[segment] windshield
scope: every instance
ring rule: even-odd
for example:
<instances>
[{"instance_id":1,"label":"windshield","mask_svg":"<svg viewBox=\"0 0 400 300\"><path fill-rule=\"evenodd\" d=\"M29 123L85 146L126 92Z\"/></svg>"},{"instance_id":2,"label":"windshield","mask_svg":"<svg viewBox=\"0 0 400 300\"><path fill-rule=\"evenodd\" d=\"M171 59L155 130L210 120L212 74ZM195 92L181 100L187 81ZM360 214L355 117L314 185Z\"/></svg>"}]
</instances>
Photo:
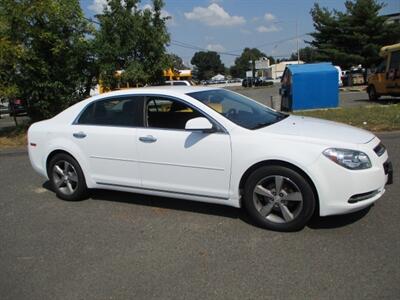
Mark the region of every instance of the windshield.
<instances>
[{"instance_id":1,"label":"windshield","mask_svg":"<svg viewBox=\"0 0 400 300\"><path fill-rule=\"evenodd\" d=\"M198 92L189 93L188 95L200 101L216 111L231 121L242 127L249 129L256 129L273 124L289 116L284 114L274 111L248 98L236 93L226 90L221 89L219 90L209 90Z\"/></svg>"}]
</instances>

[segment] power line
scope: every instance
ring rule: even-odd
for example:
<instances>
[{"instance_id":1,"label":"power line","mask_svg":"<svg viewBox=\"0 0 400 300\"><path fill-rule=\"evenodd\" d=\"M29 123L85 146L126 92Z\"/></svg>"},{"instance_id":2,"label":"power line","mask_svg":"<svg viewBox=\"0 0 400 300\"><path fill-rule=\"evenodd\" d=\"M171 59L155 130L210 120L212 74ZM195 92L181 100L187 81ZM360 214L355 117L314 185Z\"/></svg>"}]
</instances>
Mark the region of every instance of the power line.
<instances>
[{"instance_id":1,"label":"power line","mask_svg":"<svg viewBox=\"0 0 400 300\"><path fill-rule=\"evenodd\" d=\"M96 21L91 18L86 18L88 17L83 16L84 19L92 23L99 25L101 25L100 22Z\"/></svg>"},{"instance_id":2,"label":"power line","mask_svg":"<svg viewBox=\"0 0 400 300\"><path fill-rule=\"evenodd\" d=\"M260 48L271 45L276 45L292 40L294 40L299 37L307 36L309 34L305 33L304 34L297 36L295 36L284 39L271 42L269 42L253 46L251 47L254 48ZM229 50L229 52L238 52L244 50L242 49L238 49L234 50Z\"/></svg>"},{"instance_id":3,"label":"power line","mask_svg":"<svg viewBox=\"0 0 400 300\"><path fill-rule=\"evenodd\" d=\"M206 51L210 51L209 49L200 47L189 43L176 40L171 40L170 44L176 46L188 49L195 50ZM259 48L264 47L270 45L277 45L292 40L297 39L301 37L309 35L305 33L304 34L297 36L291 37L284 39L252 46L252 48ZM226 51L216 51L218 54L238 57L241 55L233 53L234 52L238 52L243 50L243 48L241 49L232 50ZM91 18L88 18L83 16L83 18L92 23L99 25L101 25L100 22L96 21ZM275 56L278 57L280 56Z\"/></svg>"},{"instance_id":4,"label":"power line","mask_svg":"<svg viewBox=\"0 0 400 300\"><path fill-rule=\"evenodd\" d=\"M188 43L182 42L175 40L171 40L171 43L169 44L173 45L189 49L195 50L206 51L210 51L209 49L196 46ZM240 55L227 52L223 51L214 51L218 53L218 54L225 55L233 56L237 57L240 56Z\"/></svg>"}]
</instances>

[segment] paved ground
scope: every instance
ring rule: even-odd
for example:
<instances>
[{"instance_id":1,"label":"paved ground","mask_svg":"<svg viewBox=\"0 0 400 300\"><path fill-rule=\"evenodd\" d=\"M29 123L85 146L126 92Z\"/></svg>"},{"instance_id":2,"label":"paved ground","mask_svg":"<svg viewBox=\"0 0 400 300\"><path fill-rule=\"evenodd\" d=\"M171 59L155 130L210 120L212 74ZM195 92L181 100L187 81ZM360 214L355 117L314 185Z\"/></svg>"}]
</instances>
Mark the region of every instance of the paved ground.
<instances>
[{"instance_id":1,"label":"paved ground","mask_svg":"<svg viewBox=\"0 0 400 300\"><path fill-rule=\"evenodd\" d=\"M375 103L368 100L368 96L366 92L348 91L341 91L339 94L339 105L342 107L351 107L367 105L376 104L382 104L384 105L390 103L400 103L400 98L387 97L383 97ZM231 89L263 103L271 107L271 95L275 99L280 99L279 92L279 84L271 87L249 88L235 87Z\"/></svg>"},{"instance_id":2,"label":"paved ground","mask_svg":"<svg viewBox=\"0 0 400 300\"><path fill-rule=\"evenodd\" d=\"M398 299L400 294L400 238L400 186L395 173L395 184L389 187L383 198L373 208L352 215L331 217L316 220L300 232L287 234L268 231L253 226L242 212L233 208L186 201L115 192L97 191L89 200L73 203L60 200L47 190L47 184L31 169L26 154L6 154L0 154L0 299L207 299L211 298L244 299ZM400 133L381 135L389 150L395 170L400 170Z\"/></svg>"}]
</instances>

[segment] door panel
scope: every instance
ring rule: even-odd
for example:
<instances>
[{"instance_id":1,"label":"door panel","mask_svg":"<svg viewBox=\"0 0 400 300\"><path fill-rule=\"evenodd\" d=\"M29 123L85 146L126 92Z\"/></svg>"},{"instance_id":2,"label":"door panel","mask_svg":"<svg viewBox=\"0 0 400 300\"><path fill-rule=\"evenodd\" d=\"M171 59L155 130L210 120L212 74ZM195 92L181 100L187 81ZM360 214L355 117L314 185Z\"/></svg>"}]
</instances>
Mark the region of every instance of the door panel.
<instances>
[{"instance_id":1,"label":"door panel","mask_svg":"<svg viewBox=\"0 0 400 300\"><path fill-rule=\"evenodd\" d=\"M142 184L143 188L183 193L191 195L228 199L229 190L231 159L230 136L223 132L205 133L198 131L185 131L185 125L188 120L198 117L206 117L194 107L181 100L161 96L146 97L145 106L145 128L138 129L138 147ZM210 120L214 124L215 128L219 127Z\"/></svg>"},{"instance_id":2,"label":"door panel","mask_svg":"<svg viewBox=\"0 0 400 300\"><path fill-rule=\"evenodd\" d=\"M81 125L75 126L77 132L85 132L86 138L75 138L76 142L86 155L86 159L89 163L89 172L96 183L123 184L127 184L136 186L140 186L140 178L138 166L137 139L137 128L114 127L100 126Z\"/></svg>"},{"instance_id":3,"label":"door panel","mask_svg":"<svg viewBox=\"0 0 400 300\"><path fill-rule=\"evenodd\" d=\"M373 82L377 93L379 94L383 94L387 93L386 84L386 73L378 73L371 76L376 76L376 80Z\"/></svg>"},{"instance_id":4,"label":"door panel","mask_svg":"<svg viewBox=\"0 0 400 300\"><path fill-rule=\"evenodd\" d=\"M137 131L138 137L138 149L139 153L142 184L144 188L171 191L196 195L223 198L228 198L230 175L231 156L230 139L229 135L224 133L216 133L208 134L200 132L191 132L183 130L161 129L142 128ZM139 141L139 137L152 137L153 142Z\"/></svg>"},{"instance_id":5,"label":"door panel","mask_svg":"<svg viewBox=\"0 0 400 300\"><path fill-rule=\"evenodd\" d=\"M387 84L386 86L389 94L400 94L400 50L396 51L394 51L390 53L390 60L387 77L388 77Z\"/></svg>"},{"instance_id":6,"label":"door panel","mask_svg":"<svg viewBox=\"0 0 400 300\"><path fill-rule=\"evenodd\" d=\"M137 127L143 124L143 97L135 96L125 96L123 97L113 97L93 102L83 111L73 128L73 139L85 155L90 169L88 173L92 176L93 180L98 183L117 184L140 186L140 179L137 146Z\"/></svg>"}]
</instances>

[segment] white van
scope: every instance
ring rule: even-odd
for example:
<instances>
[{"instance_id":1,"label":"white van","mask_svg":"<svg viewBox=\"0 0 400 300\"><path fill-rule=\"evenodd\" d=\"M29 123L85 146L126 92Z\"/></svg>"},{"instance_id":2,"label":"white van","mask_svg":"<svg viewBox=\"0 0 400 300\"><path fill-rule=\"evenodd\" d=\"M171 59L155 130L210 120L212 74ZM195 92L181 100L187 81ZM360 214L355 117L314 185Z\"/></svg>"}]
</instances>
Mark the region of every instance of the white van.
<instances>
[{"instance_id":1,"label":"white van","mask_svg":"<svg viewBox=\"0 0 400 300\"><path fill-rule=\"evenodd\" d=\"M342 77L342 71L340 67L341 66L334 66L338 71L338 81L339 87L342 87L343 86Z\"/></svg>"}]
</instances>

